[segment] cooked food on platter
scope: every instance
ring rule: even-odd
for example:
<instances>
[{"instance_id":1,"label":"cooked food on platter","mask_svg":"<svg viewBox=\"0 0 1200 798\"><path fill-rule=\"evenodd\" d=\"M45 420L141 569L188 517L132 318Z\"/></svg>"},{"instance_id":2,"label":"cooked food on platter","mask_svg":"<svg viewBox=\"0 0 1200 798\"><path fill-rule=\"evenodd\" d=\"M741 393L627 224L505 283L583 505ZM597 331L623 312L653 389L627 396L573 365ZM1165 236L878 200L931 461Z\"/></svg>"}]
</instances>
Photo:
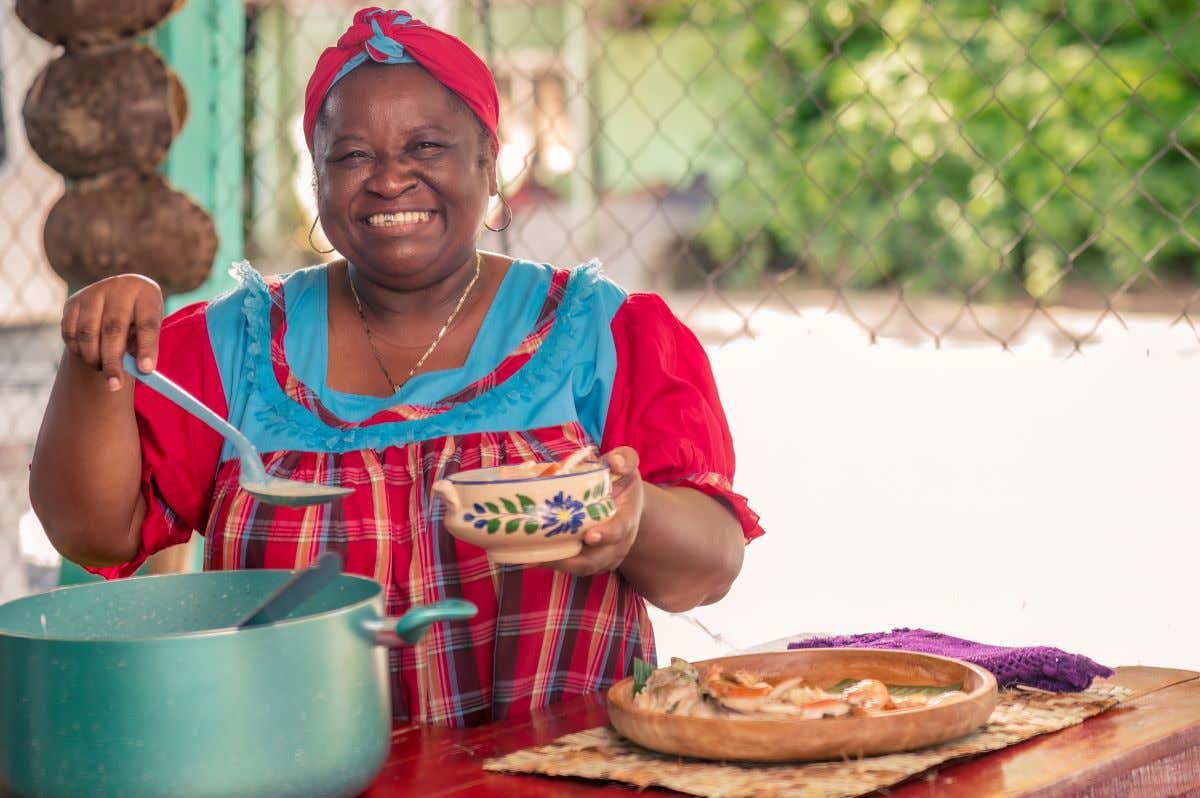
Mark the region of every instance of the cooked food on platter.
<instances>
[{"instance_id":1,"label":"cooked food on platter","mask_svg":"<svg viewBox=\"0 0 1200 798\"><path fill-rule=\"evenodd\" d=\"M808 683L803 676L793 676L773 683L746 669L729 671L718 665L709 666L703 673L684 659L672 658L671 666L654 670L642 686L635 684L634 704L637 708L693 717L745 719L814 719L832 717L876 715L901 710L932 706L964 697L962 690L947 686L911 687L888 686L876 679L848 679L826 690Z\"/></svg>"},{"instance_id":2,"label":"cooked food on platter","mask_svg":"<svg viewBox=\"0 0 1200 798\"><path fill-rule=\"evenodd\" d=\"M738 655L691 663L680 658L659 669L635 659L632 675L614 684L608 691L608 717L616 730L632 742L665 754L725 761L779 762L850 758L917 749L967 734L985 723L998 701L995 676L977 665L950 658L908 651L858 648L815 648Z\"/></svg>"}]
</instances>

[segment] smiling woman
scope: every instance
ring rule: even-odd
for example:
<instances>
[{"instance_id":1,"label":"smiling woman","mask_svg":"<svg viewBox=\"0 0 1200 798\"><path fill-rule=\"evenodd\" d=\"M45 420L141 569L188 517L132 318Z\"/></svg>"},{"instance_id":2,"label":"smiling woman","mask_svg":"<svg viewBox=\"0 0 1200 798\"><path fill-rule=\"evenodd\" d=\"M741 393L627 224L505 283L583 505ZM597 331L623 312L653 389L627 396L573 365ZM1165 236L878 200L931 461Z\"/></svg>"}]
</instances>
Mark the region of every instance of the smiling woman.
<instances>
[{"instance_id":1,"label":"smiling woman","mask_svg":"<svg viewBox=\"0 0 1200 798\"><path fill-rule=\"evenodd\" d=\"M313 155L317 173L318 205L326 236L346 260L345 282L386 386L399 391L401 383L394 381L386 364L398 354L389 350L411 350L411 340L429 339L431 343L407 371L410 379L434 353L475 289L475 300L462 319L460 329L473 335L460 335L447 342L433 361L458 366L477 331L487 303L478 301L495 292L499 279L484 280L481 255L474 246L486 212L487 198L495 192L494 150L491 139L471 111L421 66L364 64L332 88L323 103L315 125ZM369 381L379 385L374 368L364 373L351 367L333 377L356 393L370 392ZM401 351L398 359L412 358L411 351ZM375 375L356 384L354 376Z\"/></svg>"},{"instance_id":2,"label":"smiling woman","mask_svg":"<svg viewBox=\"0 0 1200 798\"><path fill-rule=\"evenodd\" d=\"M467 599L480 608L476 618L433 630L421 645L391 654L393 717L460 725L520 714L570 694L604 688L629 673L635 657L655 661L645 601L675 612L721 598L740 570L745 542L761 533L757 516L733 489L734 451L706 355L695 337L654 294L628 294L600 274L597 263L566 269L476 250L488 200L496 192L497 102L492 74L466 44L399 11L360 10L346 33L320 56L306 92L305 131L312 152L322 226L341 259L278 278L238 265L239 290L162 319L162 292L136 274L110 278L72 296L64 312L65 354L39 440L30 483L34 506L53 542L64 554L111 578L130 575L148 555L202 531L208 569L300 568L328 550L341 553L347 570L382 583L389 615L442 598ZM579 555L537 565L495 565L481 548L448 535L433 484L462 470L558 460L591 445L603 453L613 477L612 512L592 527L567 498L544 509L558 536L580 536ZM157 367L247 433L272 476L342 485L353 492L338 503L312 508L270 507L239 488L239 460L207 427L121 374L120 359L127 349L145 371Z\"/></svg>"},{"instance_id":3,"label":"smiling woman","mask_svg":"<svg viewBox=\"0 0 1200 798\"><path fill-rule=\"evenodd\" d=\"M391 66L372 64L357 68L330 90L318 117L313 139L313 156L317 171L318 207L327 238L351 264L366 304L393 301L392 294L410 295L446 282L451 300L460 294L476 258L475 242L486 212L488 196L496 194L495 161L491 137L481 134L481 124L461 102L423 68L413 63Z\"/></svg>"}]
</instances>

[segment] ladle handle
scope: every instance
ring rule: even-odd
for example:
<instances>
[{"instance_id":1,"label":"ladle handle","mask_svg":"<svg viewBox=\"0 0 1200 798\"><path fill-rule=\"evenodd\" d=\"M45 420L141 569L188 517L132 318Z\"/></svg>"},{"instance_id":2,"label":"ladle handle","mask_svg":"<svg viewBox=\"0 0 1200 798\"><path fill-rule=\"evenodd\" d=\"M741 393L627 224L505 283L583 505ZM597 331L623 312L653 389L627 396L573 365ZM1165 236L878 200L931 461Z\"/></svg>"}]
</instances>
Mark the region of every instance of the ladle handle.
<instances>
[{"instance_id":1,"label":"ladle handle","mask_svg":"<svg viewBox=\"0 0 1200 798\"><path fill-rule=\"evenodd\" d=\"M298 571L238 623L236 628L242 628L267 624L284 619L297 607L310 597L325 587L342 571L342 558L338 553L327 551L321 555L315 563L304 569Z\"/></svg>"},{"instance_id":2,"label":"ladle handle","mask_svg":"<svg viewBox=\"0 0 1200 798\"><path fill-rule=\"evenodd\" d=\"M265 483L267 479L259 454L253 445L241 432L183 388L157 371L143 372L139 369L133 356L126 352L122 361L125 371L135 378L177 404L231 442L239 456L245 476L255 482Z\"/></svg>"}]
</instances>

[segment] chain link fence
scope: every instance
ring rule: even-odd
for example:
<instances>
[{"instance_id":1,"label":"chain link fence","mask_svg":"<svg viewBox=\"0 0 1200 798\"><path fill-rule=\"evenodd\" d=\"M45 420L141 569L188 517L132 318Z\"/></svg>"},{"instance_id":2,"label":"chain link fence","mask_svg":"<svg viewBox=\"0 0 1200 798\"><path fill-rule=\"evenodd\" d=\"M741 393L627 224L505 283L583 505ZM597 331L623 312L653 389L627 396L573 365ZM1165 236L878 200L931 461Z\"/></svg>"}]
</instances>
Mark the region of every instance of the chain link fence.
<instances>
[{"instance_id":1,"label":"chain link fence","mask_svg":"<svg viewBox=\"0 0 1200 798\"><path fill-rule=\"evenodd\" d=\"M500 176L514 219L506 232L486 234L483 247L563 265L600 257L612 277L632 290L660 291L708 343L751 337L764 314L839 313L869 338L892 337L938 345L957 338L1010 348L1034 334L1051 337L1065 354L1086 350L1102 328L1146 311L1196 344L1200 281L1200 6L1178 0L855 2L623 0L409 2L409 11L470 41L495 70L501 96ZM359 3L324 0L191 0L206 9L170 61L188 60L233 94L188 84L194 116L220 122L172 150L176 167L185 147L200 182L186 187L214 212L224 241L214 290L227 261L243 254L265 272L285 271L319 260L306 239L315 214L311 168L300 127L303 87L319 50L334 41ZM0 518L0 581L5 547L13 550L18 519L26 512L25 466L57 358L56 324L65 289L44 263L40 227L63 182L28 151L20 106L31 79L56 52L20 26L9 5L0 12L1 178L0 238L5 256L0 272L0 465L4 466Z\"/></svg>"}]
</instances>

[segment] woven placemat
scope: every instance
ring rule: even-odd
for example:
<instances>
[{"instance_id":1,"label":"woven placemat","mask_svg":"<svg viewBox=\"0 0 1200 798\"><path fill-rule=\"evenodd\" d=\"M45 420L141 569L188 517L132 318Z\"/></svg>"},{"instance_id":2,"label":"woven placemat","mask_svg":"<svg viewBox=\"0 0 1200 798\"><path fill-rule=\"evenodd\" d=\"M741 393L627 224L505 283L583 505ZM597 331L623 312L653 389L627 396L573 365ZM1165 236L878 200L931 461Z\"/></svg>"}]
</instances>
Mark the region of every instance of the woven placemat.
<instances>
[{"instance_id":1,"label":"woven placemat","mask_svg":"<svg viewBox=\"0 0 1200 798\"><path fill-rule=\"evenodd\" d=\"M1066 728L1114 707L1133 691L1107 684L1095 684L1082 693L1050 693L1021 688L1001 692L997 707L985 725L969 735L918 751L837 762L776 765L741 765L691 760L657 754L625 740L607 726L564 736L549 744L519 751L484 762L485 770L620 781L640 788L659 786L707 798L737 798L753 796L779 798L849 798L895 784L949 760L1004 748L1038 735Z\"/></svg>"}]
</instances>

